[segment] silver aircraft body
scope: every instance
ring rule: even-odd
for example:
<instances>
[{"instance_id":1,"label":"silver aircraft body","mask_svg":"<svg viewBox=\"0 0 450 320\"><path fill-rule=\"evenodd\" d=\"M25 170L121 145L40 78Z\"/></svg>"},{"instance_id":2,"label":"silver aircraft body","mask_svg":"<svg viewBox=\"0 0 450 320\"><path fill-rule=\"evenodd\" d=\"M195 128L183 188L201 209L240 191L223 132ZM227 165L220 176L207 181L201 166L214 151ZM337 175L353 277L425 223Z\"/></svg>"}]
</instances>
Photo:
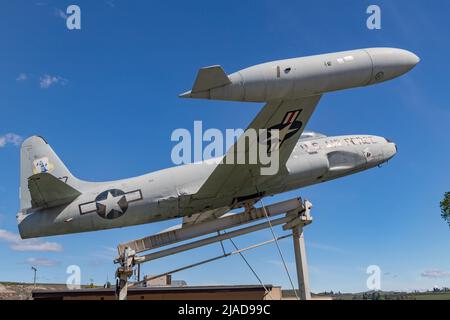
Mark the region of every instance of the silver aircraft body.
<instances>
[{"instance_id":1,"label":"silver aircraft body","mask_svg":"<svg viewBox=\"0 0 450 320\"><path fill-rule=\"evenodd\" d=\"M409 51L390 48L372 48L276 61L258 65L227 75L219 65L200 69L192 89L180 97L266 103L244 133L251 129L278 129L280 133L276 147L279 154L279 169L275 175L261 175L261 164L224 163L222 158L178 166L127 179L107 182L90 182L80 180L73 176L47 142L39 136L33 136L25 140L21 146L20 211L17 216L19 230L22 238L29 238L92 231L129 226L182 217L184 226L215 219L236 208L251 206L262 198L345 176L378 166L392 158L398 150L394 143L382 137L361 134L329 137L304 130L322 95L327 92L370 85L392 79L409 71L419 62L419 58ZM248 146L259 142L250 140Z\"/></svg>"}]
</instances>

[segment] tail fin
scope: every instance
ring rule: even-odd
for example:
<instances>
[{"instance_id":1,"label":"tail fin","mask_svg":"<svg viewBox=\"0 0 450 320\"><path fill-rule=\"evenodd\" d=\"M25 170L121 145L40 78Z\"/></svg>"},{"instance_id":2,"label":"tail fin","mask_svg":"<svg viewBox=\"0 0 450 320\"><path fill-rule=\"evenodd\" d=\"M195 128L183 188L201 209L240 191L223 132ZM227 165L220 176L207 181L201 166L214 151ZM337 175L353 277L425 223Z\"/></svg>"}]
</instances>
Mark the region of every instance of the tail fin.
<instances>
[{"instance_id":1,"label":"tail fin","mask_svg":"<svg viewBox=\"0 0 450 320\"><path fill-rule=\"evenodd\" d=\"M198 71L196 79L191 91L186 92L180 95L180 97L190 97L191 94L193 94L220 87L227 85L231 83L231 81L221 66L216 65L214 66L206 67L202 68Z\"/></svg>"},{"instance_id":2,"label":"tail fin","mask_svg":"<svg viewBox=\"0 0 450 320\"><path fill-rule=\"evenodd\" d=\"M79 184L80 181L72 175L50 146L42 137L36 136L28 137L21 145L20 182L20 205L21 211L31 208L38 207L49 207L66 203L71 201L81 193L75 189Z\"/></svg>"}]
</instances>

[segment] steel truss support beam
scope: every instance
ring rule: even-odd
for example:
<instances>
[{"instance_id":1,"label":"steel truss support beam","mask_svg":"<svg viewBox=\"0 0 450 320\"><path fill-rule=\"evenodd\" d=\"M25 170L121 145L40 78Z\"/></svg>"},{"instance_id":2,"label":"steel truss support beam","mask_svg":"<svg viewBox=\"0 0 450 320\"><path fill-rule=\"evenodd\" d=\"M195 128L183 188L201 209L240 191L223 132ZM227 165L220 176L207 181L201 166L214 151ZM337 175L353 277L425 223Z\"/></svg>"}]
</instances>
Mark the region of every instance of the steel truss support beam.
<instances>
[{"instance_id":1,"label":"steel truss support beam","mask_svg":"<svg viewBox=\"0 0 450 320\"><path fill-rule=\"evenodd\" d=\"M128 280L133 273L134 266L150 261L210 244L257 231L274 226L283 224L283 230L293 230L291 234L257 244L212 258L208 259L155 276L151 279L181 271L251 249L285 238L292 235L293 239L300 299L307 300L311 298L309 284L303 228L312 222L310 211L312 204L308 201L303 202L300 197L259 208L252 208L241 213L224 215L220 218L198 224L175 228L153 235L118 245L119 257L113 262L121 264L116 273L117 280L117 297L121 300L127 299L127 287L144 282L140 281L128 285ZM140 256L136 254L203 236L215 232L219 233L217 235L190 242L166 249L156 251ZM221 234L220 231L237 227L255 222L264 218L271 220L240 228ZM274 218L275 216L285 214L284 217Z\"/></svg>"}]
</instances>

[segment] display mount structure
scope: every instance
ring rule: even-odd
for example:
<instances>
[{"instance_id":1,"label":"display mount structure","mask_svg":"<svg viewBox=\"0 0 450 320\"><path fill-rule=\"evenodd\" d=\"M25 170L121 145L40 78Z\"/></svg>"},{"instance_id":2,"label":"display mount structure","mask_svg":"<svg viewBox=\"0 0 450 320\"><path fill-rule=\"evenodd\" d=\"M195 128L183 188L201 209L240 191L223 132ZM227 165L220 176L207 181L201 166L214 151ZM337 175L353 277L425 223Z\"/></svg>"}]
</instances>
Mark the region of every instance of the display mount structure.
<instances>
[{"instance_id":1,"label":"display mount structure","mask_svg":"<svg viewBox=\"0 0 450 320\"><path fill-rule=\"evenodd\" d=\"M244 248L229 252L225 252L221 255L192 264L151 277L147 277L145 281L154 279L220 259L235 254L240 254L245 251L292 236L293 240L298 284L298 299L307 301L311 298L303 228L312 222L311 212L312 204L307 200L303 201L300 197L257 208L250 206L240 213L231 213L197 224L178 227L142 238L118 245L119 257L113 261L119 265L116 272L117 281L116 286L116 295L118 300L126 300L128 288L144 283L140 279L140 265L144 263L228 239L275 226L282 225L283 231L291 230L290 234L285 235ZM133 274L136 266L138 273L138 281L129 283L129 279ZM213 233L217 234L198 240L193 239ZM187 242L179 245L163 248L180 242ZM140 255L142 253L151 250L152 252ZM232 228L237 228L230 231L225 231Z\"/></svg>"}]
</instances>

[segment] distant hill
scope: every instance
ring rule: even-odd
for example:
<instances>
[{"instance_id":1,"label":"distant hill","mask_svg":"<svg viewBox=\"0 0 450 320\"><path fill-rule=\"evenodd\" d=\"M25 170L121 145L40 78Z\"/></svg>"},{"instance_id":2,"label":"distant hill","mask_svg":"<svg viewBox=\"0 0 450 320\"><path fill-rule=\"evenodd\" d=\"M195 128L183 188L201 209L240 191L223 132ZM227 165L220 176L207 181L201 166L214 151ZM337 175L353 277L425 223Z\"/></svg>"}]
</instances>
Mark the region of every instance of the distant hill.
<instances>
[{"instance_id":1,"label":"distant hill","mask_svg":"<svg viewBox=\"0 0 450 320\"><path fill-rule=\"evenodd\" d=\"M37 283L35 287L34 285L29 283L9 282L0 282L0 300L31 300L31 294L32 290L47 290L51 291L58 290L67 290L66 284L51 284L45 283L47 284ZM82 286L82 288L89 288L89 286Z\"/></svg>"},{"instance_id":2,"label":"distant hill","mask_svg":"<svg viewBox=\"0 0 450 320\"><path fill-rule=\"evenodd\" d=\"M330 297L334 300L450 300L450 291L446 291L438 291L416 292L411 293L407 292L383 291L372 291L357 293L345 293L327 292L312 294L312 299L319 299L322 297L326 298ZM283 290L282 292L283 298L295 298L294 290Z\"/></svg>"}]
</instances>

